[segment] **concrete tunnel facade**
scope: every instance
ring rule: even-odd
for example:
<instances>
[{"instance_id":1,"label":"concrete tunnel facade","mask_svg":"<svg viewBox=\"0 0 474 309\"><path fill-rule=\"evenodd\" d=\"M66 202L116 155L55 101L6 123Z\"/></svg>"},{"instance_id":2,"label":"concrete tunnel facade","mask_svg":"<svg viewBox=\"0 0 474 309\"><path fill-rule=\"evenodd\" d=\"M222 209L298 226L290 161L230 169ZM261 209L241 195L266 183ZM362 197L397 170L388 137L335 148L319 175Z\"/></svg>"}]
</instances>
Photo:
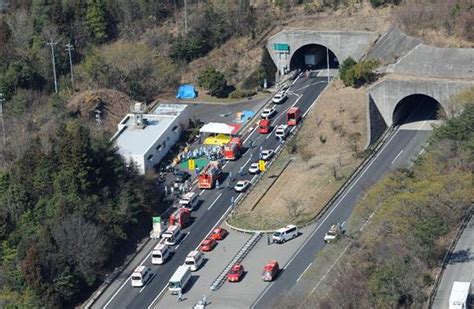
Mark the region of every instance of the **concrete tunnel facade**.
<instances>
[{"instance_id":1,"label":"concrete tunnel facade","mask_svg":"<svg viewBox=\"0 0 474 309\"><path fill-rule=\"evenodd\" d=\"M372 32L356 32L334 31L297 30L284 30L268 38L266 46L275 65L279 72L284 71L289 72L291 61L296 52L302 48L309 45L319 45L328 48L334 55L341 64L346 58L351 57L358 61L363 57L373 43L377 38L379 34ZM288 44L289 48L288 52L280 52L274 49L274 44Z\"/></svg>"},{"instance_id":2,"label":"concrete tunnel facade","mask_svg":"<svg viewBox=\"0 0 474 309\"><path fill-rule=\"evenodd\" d=\"M441 107L444 111L447 117L451 117L449 103L452 96L464 90L474 87L474 81L455 81L442 79L436 80L432 79L422 80L391 79L387 78L369 87L367 93L367 103L369 139L371 144L380 136L381 127L391 127L394 123L394 112L397 107L405 98L415 95L423 95L431 98L438 102Z\"/></svg>"}]
</instances>

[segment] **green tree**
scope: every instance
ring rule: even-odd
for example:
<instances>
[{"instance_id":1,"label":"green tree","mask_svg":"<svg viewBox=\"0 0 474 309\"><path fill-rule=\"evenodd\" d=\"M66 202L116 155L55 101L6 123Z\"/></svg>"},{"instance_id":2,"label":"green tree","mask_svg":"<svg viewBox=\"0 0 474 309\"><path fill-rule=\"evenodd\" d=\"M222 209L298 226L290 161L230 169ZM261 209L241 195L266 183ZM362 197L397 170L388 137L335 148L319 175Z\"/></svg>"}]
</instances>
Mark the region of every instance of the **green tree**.
<instances>
[{"instance_id":1,"label":"green tree","mask_svg":"<svg viewBox=\"0 0 474 309\"><path fill-rule=\"evenodd\" d=\"M106 8L104 2L101 0L88 0L87 3L86 19L86 23L89 29L91 35L93 39L97 42L104 42L108 37L107 28L108 30L108 22Z\"/></svg>"},{"instance_id":2,"label":"green tree","mask_svg":"<svg viewBox=\"0 0 474 309\"><path fill-rule=\"evenodd\" d=\"M209 67L201 72L198 76L198 83L200 87L202 87L208 91L210 95L219 97L224 95L227 86L227 82L225 78L224 74L218 71L214 67Z\"/></svg>"},{"instance_id":3,"label":"green tree","mask_svg":"<svg viewBox=\"0 0 474 309\"><path fill-rule=\"evenodd\" d=\"M348 58L342 63L340 70L340 77L346 86L359 87L367 83L373 82L376 78L375 70L380 64L378 60L366 60L356 63L354 59Z\"/></svg>"}]
</instances>

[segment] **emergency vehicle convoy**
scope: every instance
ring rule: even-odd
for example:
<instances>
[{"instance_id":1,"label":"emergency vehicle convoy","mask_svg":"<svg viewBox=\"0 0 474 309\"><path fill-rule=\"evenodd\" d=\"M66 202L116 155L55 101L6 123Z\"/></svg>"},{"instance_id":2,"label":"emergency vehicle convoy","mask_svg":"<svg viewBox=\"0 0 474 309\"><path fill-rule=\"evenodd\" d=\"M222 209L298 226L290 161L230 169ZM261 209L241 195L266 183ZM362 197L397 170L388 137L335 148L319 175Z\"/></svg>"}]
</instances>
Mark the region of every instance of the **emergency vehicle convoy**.
<instances>
[{"instance_id":1,"label":"emergency vehicle convoy","mask_svg":"<svg viewBox=\"0 0 474 309\"><path fill-rule=\"evenodd\" d=\"M235 137L231 139L229 143L227 143L224 147L224 158L227 160L236 160L240 157L241 153L242 143L240 138L239 137Z\"/></svg>"},{"instance_id":2,"label":"emergency vehicle convoy","mask_svg":"<svg viewBox=\"0 0 474 309\"><path fill-rule=\"evenodd\" d=\"M216 180L218 180L220 176L221 172L221 168L219 162L215 161L210 161L206 167L202 170L198 177L198 187L201 189L210 189L214 188Z\"/></svg>"}]
</instances>

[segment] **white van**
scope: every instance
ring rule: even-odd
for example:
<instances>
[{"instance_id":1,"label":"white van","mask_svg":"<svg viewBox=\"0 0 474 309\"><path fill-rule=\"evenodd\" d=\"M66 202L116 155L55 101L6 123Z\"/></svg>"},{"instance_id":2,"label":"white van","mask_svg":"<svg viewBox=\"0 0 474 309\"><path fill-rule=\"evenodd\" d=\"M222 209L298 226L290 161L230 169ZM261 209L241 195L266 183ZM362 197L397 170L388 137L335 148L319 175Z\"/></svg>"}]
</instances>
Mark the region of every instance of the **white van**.
<instances>
[{"instance_id":1,"label":"white van","mask_svg":"<svg viewBox=\"0 0 474 309\"><path fill-rule=\"evenodd\" d=\"M179 240L181 236L181 234L180 227L176 225L171 225L173 226L168 227L166 231L162 234L162 236L164 239L164 244L174 246L172 245L176 245Z\"/></svg>"},{"instance_id":2,"label":"white van","mask_svg":"<svg viewBox=\"0 0 474 309\"><path fill-rule=\"evenodd\" d=\"M149 279L152 275L151 269L143 265L138 267L137 267L132 274L131 279L131 283L132 287L141 287L145 285L145 284Z\"/></svg>"},{"instance_id":3,"label":"white van","mask_svg":"<svg viewBox=\"0 0 474 309\"><path fill-rule=\"evenodd\" d=\"M160 244L156 245L152 252L151 256L152 258L152 264L164 264L166 261L169 255L169 250L167 245L165 244Z\"/></svg>"},{"instance_id":4,"label":"white van","mask_svg":"<svg viewBox=\"0 0 474 309\"><path fill-rule=\"evenodd\" d=\"M187 192L179 201L179 205L184 207L192 211L193 210L194 210L198 203L198 197L196 193L192 192Z\"/></svg>"},{"instance_id":5,"label":"white van","mask_svg":"<svg viewBox=\"0 0 474 309\"><path fill-rule=\"evenodd\" d=\"M299 234L299 232L296 226L294 225L289 225L285 227L280 229L273 233L272 237L273 241L274 242L279 243L283 243L291 239L292 239L296 238Z\"/></svg>"},{"instance_id":6,"label":"white van","mask_svg":"<svg viewBox=\"0 0 474 309\"><path fill-rule=\"evenodd\" d=\"M191 277L191 271L189 266L185 265L180 265L173 275L169 281L169 287L168 285L169 291L173 294L177 294L183 290L184 290Z\"/></svg>"},{"instance_id":7,"label":"white van","mask_svg":"<svg viewBox=\"0 0 474 309\"><path fill-rule=\"evenodd\" d=\"M288 125L286 125L282 124L277 127L275 134L278 139L285 139L289 133L289 129Z\"/></svg>"},{"instance_id":8,"label":"white van","mask_svg":"<svg viewBox=\"0 0 474 309\"><path fill-rule=\"evenodd\" d=\"M200 267L203 262L203 254L199 251L191 251L188 255L185 260L185 265L189 266L191 270L192 271L197 271Z\"/></svg>"}]
</instances>

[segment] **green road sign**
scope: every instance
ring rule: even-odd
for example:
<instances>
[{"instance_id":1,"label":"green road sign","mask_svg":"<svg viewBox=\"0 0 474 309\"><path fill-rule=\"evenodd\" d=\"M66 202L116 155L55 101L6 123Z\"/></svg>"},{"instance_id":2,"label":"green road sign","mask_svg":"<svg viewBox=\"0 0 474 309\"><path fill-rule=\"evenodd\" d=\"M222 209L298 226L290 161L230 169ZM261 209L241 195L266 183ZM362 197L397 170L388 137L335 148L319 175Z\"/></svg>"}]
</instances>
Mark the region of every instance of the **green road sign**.
<instances>
[{"instance_id":1,"label":"green road sign","mask_svg":"<svg viewBox=\"0 0 474 309\"><path fill-rule=\"evenodd\" d=\"M153 217L152 220L153 220L153 224L157 223L157 224L161 223L161 217Z\"/></svg>"},{"instance_id":2,"label":"green road sign","mask_svg":"<svg viewBox=\"0 0 474 309\"><path fill-rule=\"evenodd\" d=\"M277 43L273 44L273 47L275 51L288 52L289 52L289 48L290 49L288 44L284 43Z\"/></svg>"}]
</instances>

